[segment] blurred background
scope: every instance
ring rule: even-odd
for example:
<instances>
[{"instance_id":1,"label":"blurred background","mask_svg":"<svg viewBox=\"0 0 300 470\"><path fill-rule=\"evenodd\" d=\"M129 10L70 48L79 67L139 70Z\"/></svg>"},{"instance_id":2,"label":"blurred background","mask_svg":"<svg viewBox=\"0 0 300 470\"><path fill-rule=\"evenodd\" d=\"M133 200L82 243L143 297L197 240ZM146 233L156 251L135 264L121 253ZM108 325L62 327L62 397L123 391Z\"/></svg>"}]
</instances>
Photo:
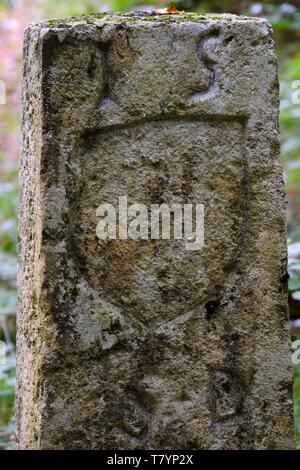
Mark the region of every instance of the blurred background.
<instances>
[{"instance_id":1,"label":"blurred background","mask_svg":"<svg viewBox=\"0 0 300 470\"><path fill-rule=\"evenodd\" d=\"M141 10L151 10L173 5L179 10L199 12L234 13L268 18L273 26L279 59L279 68L281 103L281 121L282 151L281 156L284 169L288 206L289 256L289 297L293 339L300 338L300 0L287 2L275 1L254 2L243 0L201 1L197 0L173 0L169 2L159 0L0 0L0 449L15 449L14 434L15 343L16 260L18 193L18 164L20 152L20 83L22 60L22 45L24 28L30 23L43 19L110 11ZM300 365L294 365L294 399L296 419L297 445L300 450Z\"/></svg>"}]
</instances>

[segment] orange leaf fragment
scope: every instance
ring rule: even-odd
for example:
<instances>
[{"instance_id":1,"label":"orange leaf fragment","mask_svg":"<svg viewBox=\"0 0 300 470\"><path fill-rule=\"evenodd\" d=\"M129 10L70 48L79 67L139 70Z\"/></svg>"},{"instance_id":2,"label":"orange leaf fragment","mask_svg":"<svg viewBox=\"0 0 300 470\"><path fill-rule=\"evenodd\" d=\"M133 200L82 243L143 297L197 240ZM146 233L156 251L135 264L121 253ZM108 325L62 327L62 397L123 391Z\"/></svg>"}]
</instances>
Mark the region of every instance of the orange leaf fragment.
<instances>
[{"instance_id":1,"label":"orange leaf fragment","mask_svg":"<svg viewBox=\"0 0 300 470\"><path fill-rule=\"evenodd\" d=\"M171 7L167 7L167 12L171 14L178 14L180 13L176 7L177 6L169 6Z\"/></svg>"},{"instance_id":2,"label":"orange leaf fragment","mask_svg":"<svg viewBox=\"0 0 300 470\"><path fill-rule=\"evenodd\" d=\"M180 11L175 7L177 6L171 6L164 8L155 10L155 14L161 15L166 14L180 14Z\"/></svg>"}]
</instances>

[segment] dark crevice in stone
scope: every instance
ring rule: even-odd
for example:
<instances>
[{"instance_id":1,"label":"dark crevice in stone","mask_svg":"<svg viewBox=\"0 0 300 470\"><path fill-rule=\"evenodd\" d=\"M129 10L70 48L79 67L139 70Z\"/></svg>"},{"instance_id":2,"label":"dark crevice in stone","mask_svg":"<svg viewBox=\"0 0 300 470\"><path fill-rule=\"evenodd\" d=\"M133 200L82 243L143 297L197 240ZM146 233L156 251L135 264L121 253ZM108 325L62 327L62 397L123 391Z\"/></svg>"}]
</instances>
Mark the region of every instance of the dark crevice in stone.
<instances>
[{"instance_id":1,"label":"dark crevice in stone","mask_svg":"<svg viewBox=\"0 0 300 470\"><path fill-rule=\"evenodd\" d=\"M206 317L208 320L211 319L212 315L217 312L220 306L220 300L218 299L216 300L212 300L208 301L205 305L206 313Z\"/></svg>"}]
</instances>

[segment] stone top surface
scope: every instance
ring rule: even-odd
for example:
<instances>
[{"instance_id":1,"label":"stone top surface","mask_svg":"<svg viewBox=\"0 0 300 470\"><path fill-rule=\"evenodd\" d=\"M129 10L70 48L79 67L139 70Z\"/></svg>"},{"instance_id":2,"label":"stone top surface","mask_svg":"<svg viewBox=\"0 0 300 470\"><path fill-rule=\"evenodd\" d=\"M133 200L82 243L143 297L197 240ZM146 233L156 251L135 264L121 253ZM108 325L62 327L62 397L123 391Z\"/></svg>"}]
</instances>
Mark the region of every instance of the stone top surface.
<instances>
[{"instance_id":1,"label":"stone top surface","mask_svg":"<svg viewBox=\"0 0 300 470\"><path fill-rule=\"evenodd\" d=\"M216 14L212 13L208 14L199 14L188 12L180 12L177 14L162 14L154 12L147 12L141 11L139 12L115 13L102 13L70 17L66 18L57 18L51 19L30 25L30 26L53 27L65 27L86 24L86 25L91 24L100 25L104 23L122 23L126 22L151 23L173 23L190 22L203 23L215 21L227 23L247 22L256 23L268 23L268 19L229 14Z\"/></svg>"}]
</instances>

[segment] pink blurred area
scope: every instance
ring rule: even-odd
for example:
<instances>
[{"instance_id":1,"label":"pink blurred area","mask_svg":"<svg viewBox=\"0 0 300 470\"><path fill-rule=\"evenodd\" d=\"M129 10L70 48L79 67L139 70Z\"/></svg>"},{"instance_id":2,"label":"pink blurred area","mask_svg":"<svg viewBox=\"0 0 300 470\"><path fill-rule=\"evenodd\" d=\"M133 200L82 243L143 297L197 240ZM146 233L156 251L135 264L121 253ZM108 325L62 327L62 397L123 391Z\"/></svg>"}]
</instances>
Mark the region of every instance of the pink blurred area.
<instances>
[{"instance_id":1,"label":"pink blurred area","mask_svg":"<svg viewBox=\"0 0 300 470\"><path fill-rule=\"evenodd\" d=\"M8 2L1 2L5 4L0 11L0 80L4 81L6 92L6 104L0 106L0 153L8 155L11 160L18 160L20 152L20 139L19 135L20 121L20 113L21 107L20 103L21 87L22 47L24 30L28 24L38 19L39 15L39 1L35 0L15 0Z\"/></svg>"}]
</instances>

